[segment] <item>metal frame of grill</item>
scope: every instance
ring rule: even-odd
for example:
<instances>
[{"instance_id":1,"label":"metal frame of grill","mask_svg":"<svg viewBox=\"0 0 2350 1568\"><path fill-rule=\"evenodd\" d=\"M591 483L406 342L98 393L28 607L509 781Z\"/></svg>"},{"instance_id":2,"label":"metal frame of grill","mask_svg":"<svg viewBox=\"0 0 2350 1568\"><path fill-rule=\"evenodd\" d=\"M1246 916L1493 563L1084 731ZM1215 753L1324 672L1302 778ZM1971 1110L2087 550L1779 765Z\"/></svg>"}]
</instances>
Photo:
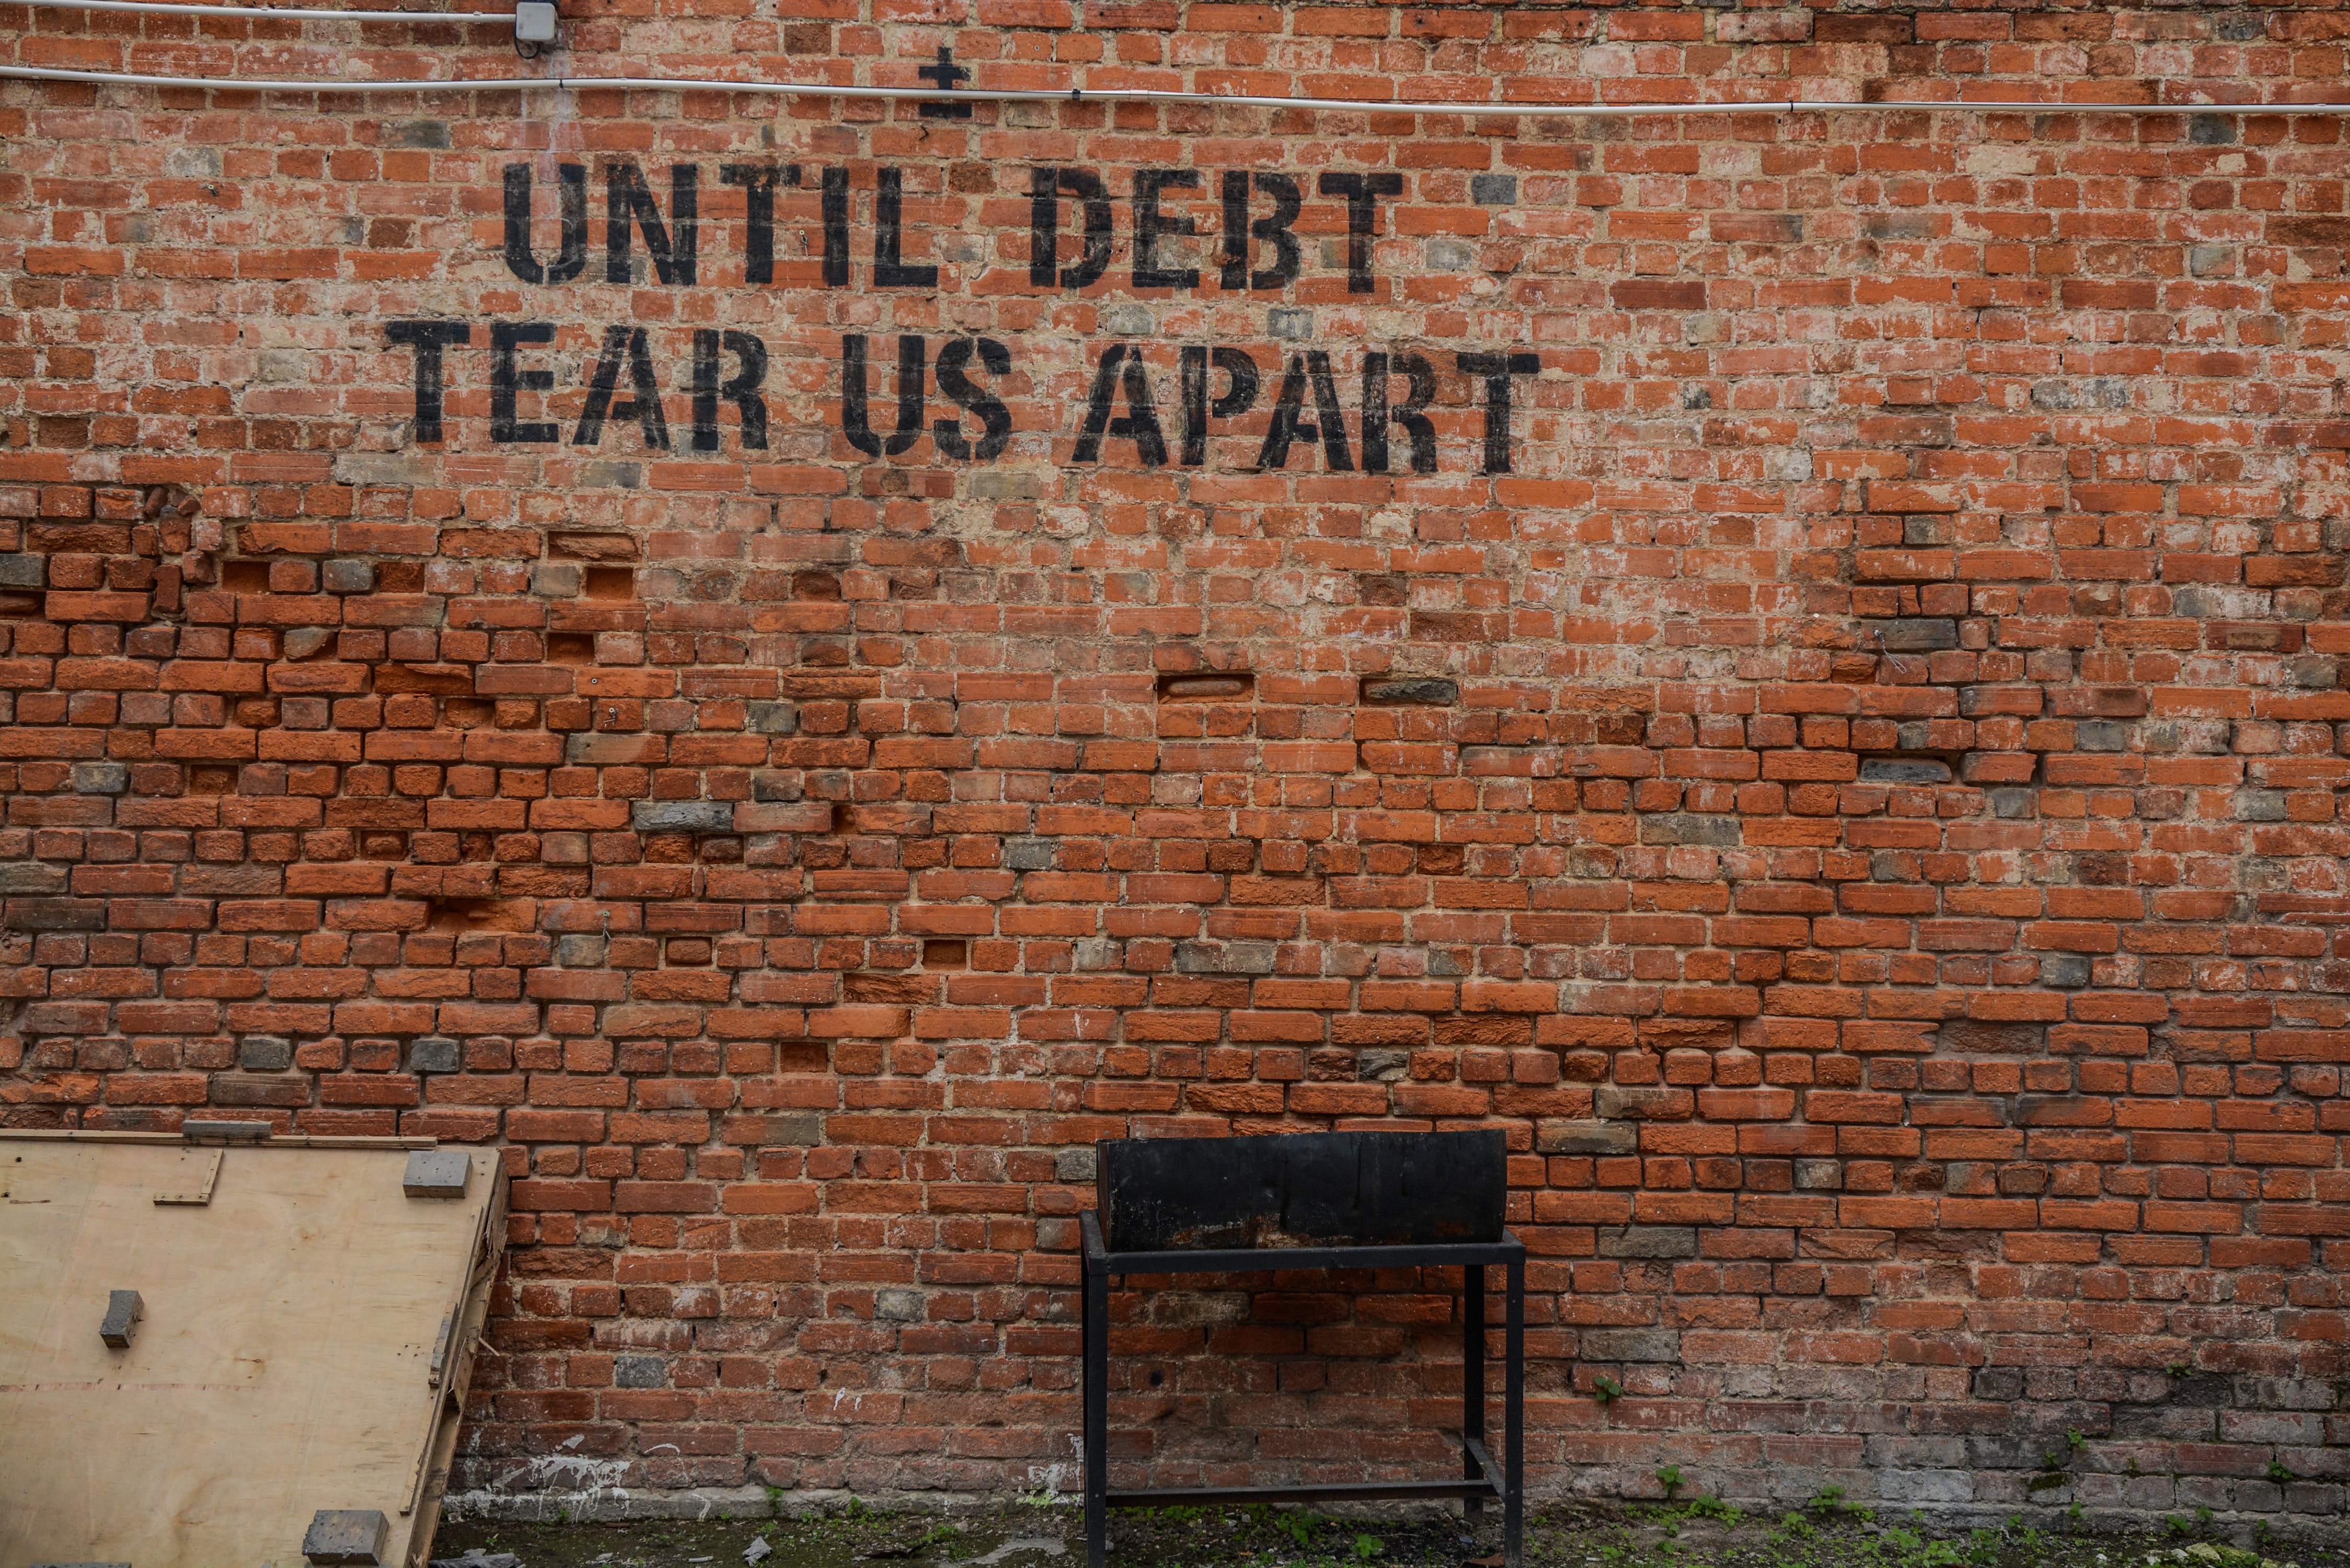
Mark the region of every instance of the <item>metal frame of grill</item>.
<instances>
[{"instance_id":1,"label":"metal frame of grill","mask_svg":"<svg viewBox=\"0 0 2350 1568\"><path fill-rule=\"evenodd\" d=\"M1471 1522L1480 1521L1485 1501L1497 1499L1503 1506L1506 1568L1523 1568L1523 1329L1526 1251L1507 1229L1492 1242L1384 1245L1325 1245L1191 1251L1111 1251L1107 1248L1097 1213L1081 1215L1084 1256L1083 1326L1083 1458L1087 1568L1106 1568L1108 1508L1165 1506L1408 1499L1462 1500ZM1463 1474L1461 1480L1245 1487L1112 1490L1107 1485L1108 1290L1111 1277L1323 1269L1460 1266L1463 1272L1463 1397L1460 1433ZM1498 1465L1485 1440L1486 1269L1504 1270L1503 1451Z\"/></svg>"}]
</instances>

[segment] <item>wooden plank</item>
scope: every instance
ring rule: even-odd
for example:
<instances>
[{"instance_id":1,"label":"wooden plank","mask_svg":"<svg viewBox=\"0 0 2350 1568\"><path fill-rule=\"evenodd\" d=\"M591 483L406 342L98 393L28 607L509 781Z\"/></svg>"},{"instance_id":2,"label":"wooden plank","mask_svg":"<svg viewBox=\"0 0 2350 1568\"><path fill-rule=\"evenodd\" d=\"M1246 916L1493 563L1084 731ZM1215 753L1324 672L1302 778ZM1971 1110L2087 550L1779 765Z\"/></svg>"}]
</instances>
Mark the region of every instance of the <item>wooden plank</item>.
<instances>
[{"instance_id":1,"label":"wooden plank","mask_svg":"<svg viewBox=\"0 0 2350 1568\"><path fill-rule=\"evenodd\" d=\"M0 1132L0 1137L11 1140L161 1145L183 1147L192 1140L183 1134L72 1129L13 1129ZM269 1137L266 1147L280 1147L436 1149L440 1140L432 1137L375 1137L358 1135L277 1135Z\"/></svg>"},{"instance_id":2,"label":"wooden plank","mask_svg":"<svg viewBox=\"0 0 2350 1568\"><path fill-rule=\"evenodd\" d=\"M226 1152L224 1148L213 1148L202 1165L196 1184L184 1189L157 1192L153 1199L154 1203L203 1206L210 1203Z\"/></svg>"},{"instance_id":3,"label":"wooden plank","mask_svg":"<svg viewBox=\"0 0 2350 1568\"><path fill-rule=\"evenodd\" d=\"M224 1563L296 1565L310 1515L321 1508L379 1509L393 1522L386 1563L421 1563L428 1548L504 1234L504 1187L495 1150L472 1150L476 1177L463 1199L410 1199L400 1187L410 1140L380 1140L367 1147L229 1147L209 1206L157 1206L155 1193L189 1188L187 1165L224 1152L170 1144L0 1137L0 1563L126 1560L145 1568L217 1568ZM138 1289L146 1309L130 1348L109 1350L97 1332L112 1289ZM432 1366L444 1318L454 1324L446 1366Z\"/></svg>"},{"instance_id":4,"label":"wooden plank","mask_svg":"<svg viewBox=\"0 0 2350 1568\"><path fill-rule=\"evenodd\" d=\"M482 1349L490 1298L504 1250L507 1220L507 1186L502 1179L496 1185L496 1196L484 1221L472 1280L452 1337L451 1361L441 1382L433 1429L424 1458L423 1474L405 1568L425 1568L444 1498L477 1353Z\"/></svg>"}]
</instances>

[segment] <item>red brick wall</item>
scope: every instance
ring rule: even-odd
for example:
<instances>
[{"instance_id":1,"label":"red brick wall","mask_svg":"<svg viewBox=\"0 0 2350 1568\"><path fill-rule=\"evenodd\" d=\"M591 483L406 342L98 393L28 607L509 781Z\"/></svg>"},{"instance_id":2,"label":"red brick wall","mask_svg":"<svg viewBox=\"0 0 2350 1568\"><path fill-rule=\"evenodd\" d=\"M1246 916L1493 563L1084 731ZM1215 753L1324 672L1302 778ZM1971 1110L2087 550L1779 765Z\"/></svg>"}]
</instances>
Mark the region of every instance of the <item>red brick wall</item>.
<instances>
[{"instance_id":1,"label":"red brick wall","mask_svg":"<svg viewBox=\"0 0 2350 1568\"><path fill-rule=\"evenodd\" d=\"M317 98L0 85L0 600L6 1123L166 1129L202 1106L298 1127L501 1142L515 1179L513 1251L460 1486L732 1487L1026 1490L1073 1458L1074 1230L1092 1139L1358 1126L1503 1126L1533 1275L1532 1460L1543 1489L1653 1493L1659 1463L1738 1498L1846 1488L1908 1501L2329 1513L2343 1502L2350 954L2340 950L2350 714L2343 580L2350 154L2339 117L1887 113L1573 121L1052 104L926 120L910 105L648 94ZM901 82L946 42L986 86L1153 85L1346 94L1679 98L2061 94L2137 102L2344 95L2340 13L1310 7L848 0L567 20L564 67ZM1459 1340L1442 1281L1398 1278L1131 1300L1120 1474L1352 1476L1428 1463ZM0 9L0 54L25 63L251 75L511 71L500 30L224 25ZM989 458L977 417L868 457L841 430L847 334L870 342L874 445L894 430L899 336L922 337L930 421L954 415L939 355L983 335L963 368L1013 426ZM1029 281L1032 167L1098 172L1116 222L1107 275L1080 289ZM606 167L635 165L676 240L671 165L699 171L696 280L608 279ZM1260 292L1221 286L1221 176L1232 169L1296 177L1301 275ZM1428 358L1437 472L1367 462L1359 381L1369 352ZM535 265L559 265L558 164L586 170L584 276L530 284L504 257L503 169L535 171ZM763 343L768 446L749 447L733 401L694 409L697 332ZM1182 348L1246 351L1262 394L1186 459ZM1201 171L1163 202L1200 234L1155 247L1197 287L1134 287L1130 195L1156 168ZM1088 390L1109 345L1133 345L1169 450L1114 424L1081 456ZM458 322L440 441L423 441L403 321ZM1336 421L1299 375L1300 441L1275 467L1263 449L1284 369L1326 353ZM1495 474L1485 388L1458 355L1533 353ZM754 284L750 195L723 165L798 163L775 194L773 281ZM1352 288L1347 206L1323 174L1396 174ZM881 170L902 181L904 285L875 275ZM821 169L847 170L846 284L826 283ZM551 324L512 346L516 405L494 407L492 322ZM665 451L632 401L631 327L664 402Z\"/></svg>"}]
</instances>

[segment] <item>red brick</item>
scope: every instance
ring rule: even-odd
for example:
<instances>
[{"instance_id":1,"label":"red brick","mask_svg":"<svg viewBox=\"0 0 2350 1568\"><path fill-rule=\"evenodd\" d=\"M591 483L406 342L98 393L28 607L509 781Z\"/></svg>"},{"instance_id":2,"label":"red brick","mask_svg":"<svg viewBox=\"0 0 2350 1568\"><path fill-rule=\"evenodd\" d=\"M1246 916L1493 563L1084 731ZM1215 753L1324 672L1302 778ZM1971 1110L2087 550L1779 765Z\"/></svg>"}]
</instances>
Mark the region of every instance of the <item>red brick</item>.
<instances>
[{"instance_id":1,"label":"red brick","mask_svg":"<svg viewBox=\"0 0 2350 1568\"><path fill-rule=\"evenodd\" d=\"M2268 1488L2273 1454L2317 1450L2273 1390L2333 1373L2345 1206L2340 801L2349 782L2337 470L2350 436L2311 352L2350 335L2327 120L1877 113L1646 120L1639 133L1406 109L1358 117L1055 101L953 120L813 98L770 121L581 92L561 155L497 104L255 101L212 117L143 88L96 118L79 87L11 91L10 296L0 457L0 794L13 1032L0 1038L0 1123L167 1131L201 1106L262 1107L296 1131L421 1133L502 1147L515 1180L507 1267L457 1485L508 1485L518 1462L565 1453L625 1467L629 1486L1031 1492L1067 1434L1082 1147L1102 1137L1491 1125L1511 1140L1511 1220L1529 1244L1536 1488L1642 1486L1675 1455L1738 1501L1939 1467L2001 1503L2056 1407L2114 1406L2139 1472L2245 1512L2334 1507L2323 1478ZM1419 101L1488 79L1505 96L1704 101L1742 78L1848 99L1976 95L2026 78L2049 100L2126 96L2182 68L2212 101L2305 98L2332 67L2333 0L2241 41L2171 13L1410 9L1121 0L810 0L780 26L796 69L909 86L946 37L982 88L1140 87ZM1201 1321L1118 1297L1121 1322L1170 1386L1133 1478L1389 1475L1456 1355L1441 1282L1244 1282ZM557 256L554 165L576 160L700 170L697 281L603 283L598 195L581 279L528 284L505 263L502 167L533 171L541 265ZM1097 171L1112 205L1111 264L1083 293L1028 284L1030 168ZM1223 297L1223 176L1294 177L1302 275L1257 300ZM1372 472L1360 379L1371 349L1430 359L1439 470L1416 474L1408 421ZM1010 449L953 459L941 354L978 336L1005 346ZM745 450L733 401L695 444L695 332L757 334L772 444ZM643 328L670 448L626 416L575 441L606 327ZM517 368L554 373L551 443L494 432L487 322L551 321ZM890 438L898 333L922 337L924 405L900 452L862 451L840 426L847 332L868 337L871 434ZM735 68L710 14L605 16L596 43L702 77ZM1075 459L1104 348L1133 347L1169 450L1152 465L1133 427ZM1201 281L1134 297L1135 192L1149 169L1197 171L1161 197ZM1185 349L1249 352L1260 391L1187 460ZM384 334L412 316L460 321L439 444L414 441L415 354ZM2230 1401L2193 1442L2146 1418L2145 1369L2189 1354ZM777 201L780 270L756 286L725 162L798 164ZM342 43L355 76L463 75L460 39ZM1181 1390L1231 1393L1263 1352L1343 1358L1247 1393L1213 1441ZM1454 356L1515 351L1506 474L1482 473L1492 391ZM901 173L903 262L941 269L935 287L875 276L879 168ZM824 283L818 168L850 173L850 281ZM1367 292L1349 286L1342 174L1379 173ZM148 169L156 145L206 148L205 169L117 192L70 171ZM1330 431L1258 461L1292 357L1298 416ZM26 44L52 62L113 63L109 36L46 31ZM293 1043L283 1072L239 1064L255 1034ZM656 1362L660 1387L619 1387L618 1355ZM1061 202L1061 265L1078 263L1078 202ZM2033 179L1981 180L1987 138ZM1362 702L1365 682L1400 679L1424 701ZM226 37L223 74L270 62Z\"/></svg>"}]
</instances>

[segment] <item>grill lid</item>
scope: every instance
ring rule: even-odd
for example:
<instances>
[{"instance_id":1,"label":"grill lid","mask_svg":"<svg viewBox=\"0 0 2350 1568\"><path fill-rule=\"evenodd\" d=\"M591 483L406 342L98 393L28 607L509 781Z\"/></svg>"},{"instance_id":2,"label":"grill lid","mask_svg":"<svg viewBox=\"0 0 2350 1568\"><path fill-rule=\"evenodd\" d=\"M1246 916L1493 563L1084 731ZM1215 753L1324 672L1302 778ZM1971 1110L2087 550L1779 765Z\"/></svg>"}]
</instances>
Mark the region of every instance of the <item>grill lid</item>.
<instances>
[{"instance_id":1,"label":"grill lid","mask_svg":"<svg viewBox=\"0 0 2350 1568\"><path fill-rule=\"evenodd\" d=\"M1501 1129L1437 1133L1379 1131L1294 1134L1226 1138L1106 1140L1097 1145L1097 1199L1107 1246L1113 1251L1136 1251L1489 1242L1500 1241L1504 1224L1506 1137Z\"/></svg>"}]
</instances>

